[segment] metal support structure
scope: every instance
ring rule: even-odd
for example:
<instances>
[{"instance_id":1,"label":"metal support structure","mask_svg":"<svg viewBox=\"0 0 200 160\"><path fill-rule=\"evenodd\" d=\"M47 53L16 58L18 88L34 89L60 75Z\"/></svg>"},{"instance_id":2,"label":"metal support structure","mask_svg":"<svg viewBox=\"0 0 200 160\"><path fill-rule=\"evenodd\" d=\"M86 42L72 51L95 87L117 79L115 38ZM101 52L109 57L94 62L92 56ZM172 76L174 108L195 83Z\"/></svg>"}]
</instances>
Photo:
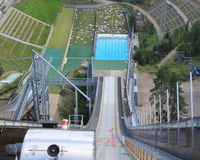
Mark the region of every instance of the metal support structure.
<instances>
[{"instance_id":1,"label":"metal support structure","mask_svg":"<svg viewBox=\"0 0 200 160\"><path fill-rule=\"evenodd\" d=\"M77 118L78 114L78 94L76 88L75 91L75 103L74 114L75 120L75 124L77 124L78 120Z\"/></svg>"},{"instance_id":2,"label":"metal support structure","mask_svg":"<svg viewBox=\"0 0 200 160\"><path fill-rule=\"evenodd\" d=\"M159 95L159 119L160 117L159 121L161 125L162 123L162 108L161 99L161 95Z\"/></svg>"},{"instance_id":3,"label":"metal support structure","mask_svg":"<svg viewBox=\"0 0 200 160\"><path fill-rule=\"evenodd\" d=\"M44 74L43 73L42 78L41 87L42 85L41 89L42 89L41 95L42 107L41 105L42 109L42 113L43 111L42 115L42 119L44 120L48 120L49 118L48 108L47 103L48 87L46 84L47 74L47 72L45 75L46 70L45 72L45 68L46 68L44 63L42 60L42 70Z\"/></svg>"},{"instance_id":4,"label":"metal support structure","mask_svg":"<svg viewBox=\"0 0 200 160\"><path fill-rule=\"evenodd\" d=\"M140 126L142 126L142 114L141 107L139 111L139 115L140 119L139 117L140 121Z\"/></svg>"},{"instance_id":5,"label":"metal support structure","mask_svg":"<svg viewBox=\"0 0 200 160\"><path fill-rule=\"evenodd\" d=\"M143 122L143 108L142 106L140 110L141 112L141 125L142 127L144 123Z\"/></svg>"},{"instance_id":6,"label":"metal support structure","mask_svg":"<svg viewBox=\"0 0 200 160\"><path fill-rule=\"evenodd\" d=\"M148 122L148 105L146 103L145 112L145 120L146 124L144 125L146 125L150 124Z\"/></svg>"},{"instance_id":7,"label":"metal support structure","mask_svg":"<svg viewBox=\"0 0 200 160\"><path fill-rule=\"evenodd\" d=\"M153 97L153 101L154 105L153 103L154 116L154 130L155 140L156 142L156 135L157 131L156 122L156 99L154 95Z\"/></svg>"},{"instance_id":8,"label":"metal support structure","mask_svg":"<svg viewBox=\"0 0 200 160\"><path fill-rule=\"evenodd\" d=\"M167 90L167 119L168 127L167 131L168 137L167 135L168 140L167 138L168 145L170 142L170 130L169 126L170 118L170 114L169 101L169 97L170 97L168 89Z\"/></svg>"},{"instance_id":9,"label":"metal support structure","mask_svg":"<svg viewBox=\"0 0 200 160\"><path fill-rule=\"evenodd\" d=\"M162 106L161 102L162 100L161 99L161 95L159 95L159 113L160 121L160 125L162 125ZM160 141L162 144L162 126L160 128Z\"/></svg>"},{"instance_id":10,"label":"metal support structure","mask_svg":"<svg viewBox=\"0 0 200 160\"><path fill-rule=\"evenodd\" d=\"M192 124L191 128L192 140L192 148L194 149L195 148L194 133L194 123L193 125L194 120L193 122L194 117L194 113L193 98L193 85L192 76L192 72L190 72L190 97L191 105L190 103L191 107L191 120Z\"/></svg>"},{"instance_id":11,"label":"metal support structure","mask_svg":"<svg viewBox=\"0 0 200 160\"><path fill-rule=\"evenodd\" d=\"M166 0L163 0L161 8L162 7L163 8L162 11L162 15L163 15L161 19L160 18L160 22L161 30L162 28L164 32L167 32L166 28L168 28L164 25L166 25L166 20L167 8L167 4Z\"/></svg>"},{"instance_id":12,"label":"metal support structure","mask_svg":"<svg viewBox=\"0 0 200 160\"><path fill-rule=\"evenodd\" d=\"M177 120L178 126L177 130L178 129L177 137L177 141L178 147L180 145L179 141L180 137L180 128L179 124L180 120L180 113L179 100L179 84L177 81L176 85L176 89L177 95L176 93L177 97Z\"/></svg>"},{"instance_id":13,"label":"metal support structure","mask_svg":"<svg viewBox=\"0 0 200 160\"><path fill-rule=\"evenodd\" d=\"M91 99L89 102L89 115L91 115L92 109Z\"/></svg>"},{"instance_id":14,"label":"metal support structure","mask_svg":"<svg viewBox=\"0 0 200 160\"><path fill-rule=\"evenodd\" d=\"M156 125L156 100L155 96L153 97L154 105L153 103L154 111L154 125Z\"/></svg>"},{"instance_id":15,"label":"metal support structure","mask_svg":"<svg viewBox=\"0 0 200 160\"><path fill-rule=\"evenodd\" d=\"M32 82L32 86L34 101L34 106L35 110L36 114L35 112L36 116L36 119L38 120L40 119L39 115L40 117L39 106L39 102L38 87L37 89L38 85L37 82L37 78L36 74L37 76L36 71L36 59L35 59L36 57L34 53L32 55L33 62L33 66L34 74Z\"/></svg>"},{"instance_id":16,"label":"metal support structure","mask_svg":"<svg viewBox=\"0 0 200 160\"><path fill-rule=\"evenodd\" d=\"M32 92L34 93L32 93L33 95L34 108L35 112L36 120L39 120L40 119L40 115L38 102L37 95L35 88L35 85L33 81L31 81Z\"/></svg>"},{"instance_id":17,"label":"metal support structure","mask_svg":"<svg viewBox=\"0 0 200 160\"><path fill-rule=\"evenodd\" d=\"M152 125L152 105L150 103L150 125Z\"/></svg>"},{"instance_id":18,"label":"metal support structure","mask_svg":"<svg viewBox=\"0 0 200 160\"><path fill-rule=\"evenodd\" d=\"M89 97L84 93L75 85L67 78L59 71L52 65L42 56L35 51L33 49L33 56L35 57L36 56L40 58L45 62L56 72L57 72L57 74L61 76L63 79L64 80L65 80L75 89L89 101L89 115L91 115L91 101L90 97Z\"/></svg>"}]
</instances>

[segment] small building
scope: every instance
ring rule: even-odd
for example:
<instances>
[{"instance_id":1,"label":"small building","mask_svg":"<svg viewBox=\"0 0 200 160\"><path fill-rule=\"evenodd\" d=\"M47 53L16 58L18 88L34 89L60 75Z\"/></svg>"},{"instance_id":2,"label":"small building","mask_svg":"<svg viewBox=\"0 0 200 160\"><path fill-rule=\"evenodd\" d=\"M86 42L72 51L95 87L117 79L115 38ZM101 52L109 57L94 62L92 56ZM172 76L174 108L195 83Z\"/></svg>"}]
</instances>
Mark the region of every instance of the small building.
<instances>
[{"instance_id":1,"label":"small building","mask_svg":"<svg viewBox=\"0 0 200 160\"><path fill-rule=\"evenodd\" d=\"M23 74L19 72L15 72L15 73L10 74L8 77L0 81L0 84L11 84L12 83Z\"/></svg>"}]
</instances>

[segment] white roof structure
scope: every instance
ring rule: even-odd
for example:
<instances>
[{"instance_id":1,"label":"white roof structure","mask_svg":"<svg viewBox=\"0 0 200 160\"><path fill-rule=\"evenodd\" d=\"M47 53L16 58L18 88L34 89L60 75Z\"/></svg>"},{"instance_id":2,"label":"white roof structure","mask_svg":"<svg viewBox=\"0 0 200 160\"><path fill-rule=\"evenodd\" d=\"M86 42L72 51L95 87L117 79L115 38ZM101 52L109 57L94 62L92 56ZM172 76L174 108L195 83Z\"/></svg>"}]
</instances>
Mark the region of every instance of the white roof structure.
<instances>
[{"instance_id":1,"label":"white roof structure","mask_svg":"<svg viewBox=\"0 0 200 160\"><path fill-rule=\"evenodd\" d=\"M54 159L65 160L92 160L93 158L94 142L94 132L88 131L72 131L68 130L50 129L30 129L27 133L24 140L22 148L20 160L50 160ZM58 148L58 152L57 157L52 157L48 152L52 145L57 147ZM56 148L55 150L53 149L51 153L56 151Z\"/></svg>"}]
</instances>

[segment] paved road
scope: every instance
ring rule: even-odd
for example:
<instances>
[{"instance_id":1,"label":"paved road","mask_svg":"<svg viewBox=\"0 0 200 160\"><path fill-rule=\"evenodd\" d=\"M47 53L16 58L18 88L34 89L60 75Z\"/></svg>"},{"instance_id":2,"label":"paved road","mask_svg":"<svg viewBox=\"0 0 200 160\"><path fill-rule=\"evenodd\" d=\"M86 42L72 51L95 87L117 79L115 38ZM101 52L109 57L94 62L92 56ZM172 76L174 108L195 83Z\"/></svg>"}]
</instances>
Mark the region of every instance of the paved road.
<instances>
[{"instance_id":1,"label":"paved road","mask_svg":"<svg viewBox=\"0 0 200 160\"><path fill-rule=\"evenodd\" d=\"M116 97L116 85L117 79L114 77L105 77L104 80L102 98L101 107L100 118L99 123L97 127L97 160L132 160L134 159L127 151L119 141L116 136L116 130L115 123L116 117L115 113L116 101L117 101Z\"/></svg>"}]
</instances>

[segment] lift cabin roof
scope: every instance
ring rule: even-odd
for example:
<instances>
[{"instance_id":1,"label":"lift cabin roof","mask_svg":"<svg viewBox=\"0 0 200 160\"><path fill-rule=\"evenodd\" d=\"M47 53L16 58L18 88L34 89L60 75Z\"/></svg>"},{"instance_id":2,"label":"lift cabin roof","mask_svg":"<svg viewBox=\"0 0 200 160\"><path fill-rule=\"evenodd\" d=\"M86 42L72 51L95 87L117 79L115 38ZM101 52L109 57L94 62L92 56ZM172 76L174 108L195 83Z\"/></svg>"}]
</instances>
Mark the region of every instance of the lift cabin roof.
<instances>
[{"instance_id":1,"label":"lift cabin roof","mask_svg":"<svg viewBox=\"0 0 200 160\"><path fill-rule=\"evenodd\" d=\"M68 130L48 129L30 129L27 133L24 139L24 140L21 153L20 160L47 160L56 158L60 160L68 160L66 159L75 160L92 160L93 158L94 142L94 132L88 131L72 131ZM53 157L52 154L56 154L58 156Z\"/></svg>"}]
</instances>

